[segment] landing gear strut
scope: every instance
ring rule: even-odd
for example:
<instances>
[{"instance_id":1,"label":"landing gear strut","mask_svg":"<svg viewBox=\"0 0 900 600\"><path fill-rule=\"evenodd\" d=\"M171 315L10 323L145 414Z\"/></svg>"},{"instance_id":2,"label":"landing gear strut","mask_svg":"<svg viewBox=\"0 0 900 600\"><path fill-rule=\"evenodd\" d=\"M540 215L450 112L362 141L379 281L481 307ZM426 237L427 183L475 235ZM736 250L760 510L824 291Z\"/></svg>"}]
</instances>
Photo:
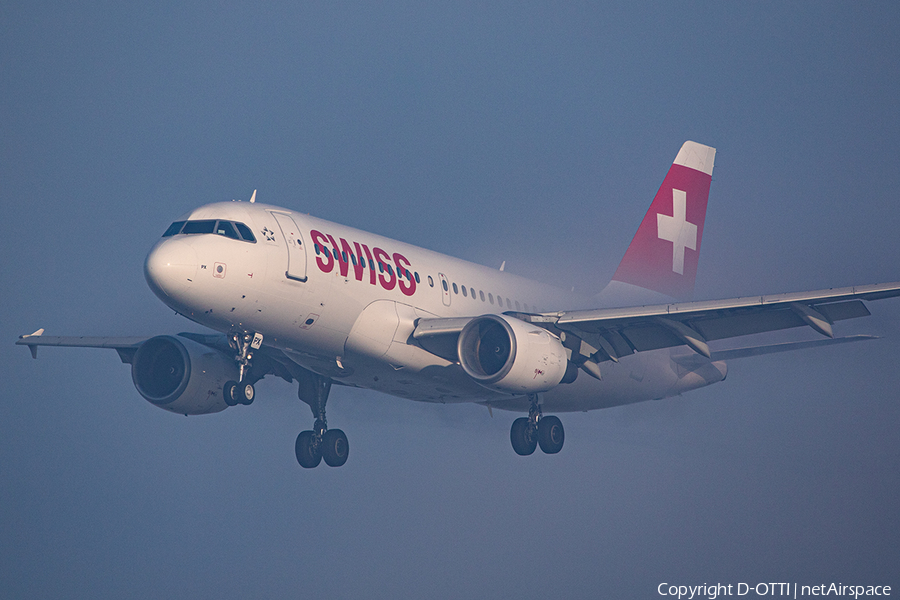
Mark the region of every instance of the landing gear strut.
<instances>
[{"instance_id":1,"label":"landing gear strut","mask_svg":"<svg viewBox=\"0 0 900 600\"><path fill-rule=\"evenodd\" d=\"M518 455L525 456L532 454L539 444L542 451L547 454L554 454L560 451L564 442L564 429L560 420L555 416L543 417L537 395L533 394L528 396L530 401L529 416L518 418L513 422L510 433L510 439L514 450Z\"/></svg>"},{"instance_id":2,"label":"landing gear strut","mask_svg":"<svg viewBox=\"0 0 900 600\"><path fill-rule=\"evenodd\" d=\"M251 378L252 368L252 350L259 349L263 339L262 333L255 333L244 332L240 333L230 333L229 338L229 345L237 353L234 358L239 368L239 382L229 381L223 386L223 396L227 405L232 406L239 404L249 405L253 402L255 395L254 383L259 380Z\"/></svg>"},{"instance_id":3,"label":"landing gear strut","mask_svg":"<svg viewBox=\"0 0 900 600\"><path fill-rule=\"evenodd\" d=\"M312 373L300 378L299 384L298 395L301 400L309 405L316 419L312 431L303 431L298 435L295 445L295 451L298 462L303 468L315 468L323 459L328 466L336 467L342 466L348 458L349 446L346 435L339 429L328 429L325 411L325 407L331 386L331 379Z\"/></svg>"}]
</instances>

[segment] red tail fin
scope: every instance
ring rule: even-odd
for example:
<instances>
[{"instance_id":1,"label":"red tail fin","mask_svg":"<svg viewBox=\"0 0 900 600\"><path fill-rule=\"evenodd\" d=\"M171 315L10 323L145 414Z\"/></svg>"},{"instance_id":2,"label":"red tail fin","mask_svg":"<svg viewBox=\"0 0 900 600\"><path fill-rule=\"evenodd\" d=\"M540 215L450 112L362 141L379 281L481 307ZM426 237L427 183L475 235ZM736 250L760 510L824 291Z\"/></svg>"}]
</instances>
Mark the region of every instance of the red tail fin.
<instances>
[{"instance_id":1,"label":"red tail fin","mask_svg":"<svg viewBox=\"0 0 900 600\"><path fill-rule=\"evenodd\" d=\"M684 143L654 199L612 280L634 285L680 299L690 298L693 293L715 154L714 148L688 141Z\"/></svg>"}]
</instances>

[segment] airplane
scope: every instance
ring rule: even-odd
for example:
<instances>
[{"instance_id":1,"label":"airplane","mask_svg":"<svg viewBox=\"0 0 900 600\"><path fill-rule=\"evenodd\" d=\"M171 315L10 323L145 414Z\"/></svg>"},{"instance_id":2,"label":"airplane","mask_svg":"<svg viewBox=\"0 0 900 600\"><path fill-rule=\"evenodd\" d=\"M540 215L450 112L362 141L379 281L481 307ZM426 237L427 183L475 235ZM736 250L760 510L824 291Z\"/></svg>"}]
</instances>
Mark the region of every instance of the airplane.
<instances>
[{"instance_id":1,"label":"airplane","mask_svg":"<svg viewBox=\"0 0 900 600\"><path fill-rule=\"evenodd\" d=\"M509 439L516 454L559 453L566 435L557 413L593 410L674 396L725 380L730 359L874 338L870 336L834 337L834 322L870 315L864 302L900 296L900 282L806 292L691 302L716 150L690 140L681 147L611 281L598 297L586 298L498 269L479 265L284 208L250 201L219 202L202 206L175 220L145 257L144 274L150 288L169 308L214 332L145 337L45 337L43 328L15 342L27 346L36 359L38 346L110 348L130 366L137 393L157 407L183 415L209 414L255 401L255 384L268 374L298 384L298 397L313 411L314 427L299 433L295 443L296 459L303 468L345 465L350 449L345 432L327 426L326 404L332 385L355 386L421 402L475 402L492 409L528 413L512 421ZM709 342L805 326L824 338L713 351Z\"/></svg>"}]
</instances>

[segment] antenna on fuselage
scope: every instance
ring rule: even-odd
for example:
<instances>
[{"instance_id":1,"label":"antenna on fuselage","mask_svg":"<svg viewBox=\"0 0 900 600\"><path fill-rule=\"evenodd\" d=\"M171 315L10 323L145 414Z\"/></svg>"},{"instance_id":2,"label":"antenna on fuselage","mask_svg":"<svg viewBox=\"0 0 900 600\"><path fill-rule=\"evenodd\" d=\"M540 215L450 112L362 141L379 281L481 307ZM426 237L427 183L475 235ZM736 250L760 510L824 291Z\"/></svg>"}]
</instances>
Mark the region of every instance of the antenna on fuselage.
<instances>
[{"instance_id":1,"label":"antenna on fuselage","mask_svg":"<svg viewBox=\"0 0 900 600\"><path fill-rule=\"evenodd\" d=\"M253 193L249 202L251 203L255 203L255 200L257 191L256 188L253 192Z\"/></svg>"}]
</instances>

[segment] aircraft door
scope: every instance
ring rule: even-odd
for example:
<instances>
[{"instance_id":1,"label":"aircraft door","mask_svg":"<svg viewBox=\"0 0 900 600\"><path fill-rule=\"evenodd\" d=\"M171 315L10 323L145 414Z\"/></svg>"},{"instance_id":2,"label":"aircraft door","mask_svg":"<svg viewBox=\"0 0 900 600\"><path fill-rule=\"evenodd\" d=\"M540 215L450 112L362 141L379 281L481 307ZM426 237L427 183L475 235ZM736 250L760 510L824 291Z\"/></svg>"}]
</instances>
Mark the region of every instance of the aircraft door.
<instances>
[{"instance_id":1,"label":"aircraft door","mask_svg":"<svg viewBox=\"0 0 900 600\"><path fill-rule=\"evenodd\" d=\"M307 281L307 261L305 248L303 244L302 237L299 229L291 216L287 214L273 212L272 214L275 218L282 232L287 247L288 257L288 262L286 272L286 277L292 279L303 282Z\"/></svg>"},{"instance_id":2,"label":"aircraft door","mask_svg":"<svg viewBox=\"0 0 900 600\"><path fill-rule=\"evenodd\" d=\"M442 301L445 306L450 306L451 299L449 282L447 278L443 273L439 273L440 284L442 293Z\"/></svg>"}]
</instances>

